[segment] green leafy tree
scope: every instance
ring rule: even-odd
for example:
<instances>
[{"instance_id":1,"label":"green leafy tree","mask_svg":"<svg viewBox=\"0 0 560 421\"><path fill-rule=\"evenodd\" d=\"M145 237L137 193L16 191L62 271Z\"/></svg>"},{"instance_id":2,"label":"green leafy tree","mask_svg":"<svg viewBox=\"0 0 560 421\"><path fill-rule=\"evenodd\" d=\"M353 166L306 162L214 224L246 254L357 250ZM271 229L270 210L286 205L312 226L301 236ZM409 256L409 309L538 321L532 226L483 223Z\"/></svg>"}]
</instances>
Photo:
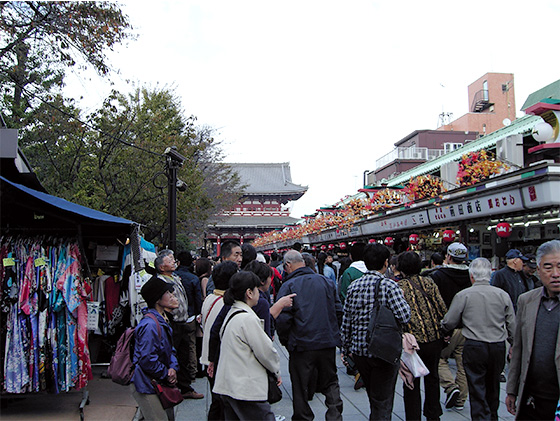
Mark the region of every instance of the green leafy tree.
<instances>
[{"instance_id":1,"label":"green leafy tree","mask_svg":"<svg viewBox=\"0 0 560 421\"><path fill-rule=\"evenodd\" d=\"M87 125L78 122L73 118L78 110L60 103L55 111L46 104L39 109L41 119L23 135L25 147L24 151L49 192L80 204L141 223L146 238L167 244L167 185L165 149L173 145L187 159L178 171L178 178L186 184L186 190L177 192L177 213L178 233L191 238L199 238L209 218L224 209L230 208L242 194L238 176L227 166L218 162L223 154L213 136L214 130L208 127L194 127L195 117L185 117L178 97L168 89L150 90L143 88L129 95L113 92L100 110L90 116L91 124Z\"/></svg>"},{"instance_id":2,"label":"green leafy tree","mask_svg":"<svg viewBox=\"0 0 560 421\"><path fill-rule=\"evenodd\" d=\"M8 126L19 128L33 121L33 112L42 102L53 99L50 95L62 86L66 69L70 67L86 68L90 67L104 76L110 72L106 55L107 51L129 38L133 38L127 15L123 14L116 3L88 1L81 2L71 1L37 2L33 1L2 1L0 5L0 83L2 87L2 106Z\"/></svg>"}]
</instances>

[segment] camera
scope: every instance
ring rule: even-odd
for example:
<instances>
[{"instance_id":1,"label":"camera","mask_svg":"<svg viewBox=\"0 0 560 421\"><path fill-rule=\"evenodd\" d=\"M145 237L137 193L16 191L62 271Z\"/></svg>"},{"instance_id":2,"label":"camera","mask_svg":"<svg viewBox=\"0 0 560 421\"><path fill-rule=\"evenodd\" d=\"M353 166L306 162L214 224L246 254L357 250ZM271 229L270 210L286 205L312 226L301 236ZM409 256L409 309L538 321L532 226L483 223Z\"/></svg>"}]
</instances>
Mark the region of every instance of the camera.
<instances>
[{"instance_id":1,"label":"camera","mask_svg":"<svg viewBox=\"0 0 560 421\"><path fill-rule=\"evenodd\" d=\"M174 161L182 165L187 158L180 154L177 150L176 146L171 146L173 147L168 147L163 153Z\"/></svg>"}]
</instances>

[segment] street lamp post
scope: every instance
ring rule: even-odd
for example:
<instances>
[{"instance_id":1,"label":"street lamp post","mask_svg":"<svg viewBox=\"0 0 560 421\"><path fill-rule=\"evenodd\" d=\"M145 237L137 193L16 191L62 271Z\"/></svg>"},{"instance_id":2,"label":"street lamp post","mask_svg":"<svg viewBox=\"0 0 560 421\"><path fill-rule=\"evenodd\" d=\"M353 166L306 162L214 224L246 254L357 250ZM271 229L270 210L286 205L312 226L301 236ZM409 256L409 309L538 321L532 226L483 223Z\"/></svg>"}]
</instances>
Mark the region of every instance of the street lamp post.
<instances>
[{"instance_id":1,"label":"street lamp post","mask_svg":"<svg viewBox=\"0 0 560 421\"><path fill-rule=\"evenodd\" d=\"M166 169L168 181L168 248L176 253L176 245L177 229L176 225L177 221L177 188L178 182L177 171L183 164L186 158L177 152L176 146L166 148L164 153L166 156Z\"/></svg>"}]
</instances>

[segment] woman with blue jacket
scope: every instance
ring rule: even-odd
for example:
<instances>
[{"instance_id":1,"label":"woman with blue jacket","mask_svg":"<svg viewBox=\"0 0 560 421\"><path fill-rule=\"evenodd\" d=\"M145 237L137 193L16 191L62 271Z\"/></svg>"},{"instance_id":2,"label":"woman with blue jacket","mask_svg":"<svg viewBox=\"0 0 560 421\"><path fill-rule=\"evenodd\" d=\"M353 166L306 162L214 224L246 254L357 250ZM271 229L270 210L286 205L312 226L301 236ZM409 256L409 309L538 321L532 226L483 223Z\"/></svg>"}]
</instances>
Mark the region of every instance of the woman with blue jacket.
<instances>
[{"instance_id":1,"label":"woman with blue jacket","mask_svg":"<svg viewBox=\"0 0 560 421\"><path fill-rule=\"evenodd\" d=\"M178 363L172 341L172 332L166 312L170 312L179 306L178 300L173 293L174 286L157 277L153 276L149 281L145 283L140 292L148 307L144 310L144 316L135 329L135 343L133 361L135 368L132 380L135 390L133 394L144 420L174 420L174 407L167 410L163 408L152 384L152 379L168 382L170 384L176 384L177 378Z\"/></svg>"}]
</instances>

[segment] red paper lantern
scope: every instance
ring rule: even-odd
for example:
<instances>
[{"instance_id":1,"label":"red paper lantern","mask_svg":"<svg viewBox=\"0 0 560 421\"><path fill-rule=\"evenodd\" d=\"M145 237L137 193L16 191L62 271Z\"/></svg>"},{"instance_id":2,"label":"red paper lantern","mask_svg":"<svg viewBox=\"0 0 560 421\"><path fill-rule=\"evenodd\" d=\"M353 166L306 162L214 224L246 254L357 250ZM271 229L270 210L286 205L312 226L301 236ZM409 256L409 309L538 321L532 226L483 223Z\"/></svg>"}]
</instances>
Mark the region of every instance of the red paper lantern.
<instances>
[{"instance_id":1,"label":"red paper lantern","mask_svg":"<svg viewBox=\"0 0 560 421\"><path fill-rule=\"evenodd\" d=\"M376 242L376 240L375 239L371 239L367 242L370 244L372 244Z\"/></svg>"},{"instance_id":2,"label":"red paper lantern","mask_svg":"<svg viewBox=\"0 0 560 421\"><path fill-rule=\"evenodd\" d=\"M506 222L502 222L497 224L496 228L496 232L498 236L502 238L506 238L510 236L512 231L512 228L510 224Z\"/></svg>"},{"instance_id":3,"label":"red paper lantern","mask_svg":"<svg viewBox=\"0 0 560 421\"><path fill-rule=\"evenodd\" d=\"M343 242L339 244L339 248L342 250L345 250L347 246L346 243Z\"/></svg>"},{"instance_id":4,"label":"red paper lantern","mask_svg":"<svg viewBox=\"0 0 560 421\"><path fill-rule=\"evenodd\" d=\"M392 247L394 244L394 238L392 237L386 237L384 241L384 244L388 247Z\"/></svg>"},{"instance_id":5,"label":"red paper lantern","mask_svg":"<svg viewBox=\"0 0 560 421\"><path fill-rule=\"evenodd\" d=\"M325 245L321 245L320 249L323 251L327 249L327 246Z\"/></svg>"},{"instance_id":6,"label":"red paper lantern","mask_svg":"<svg viewBox=\"0 0 560 421\"><path fill-rule=\"evenodd\" d=\"M417 234L411 234L409 237L409 243L413 245L414 245L418 244L419 240L419 235Z\"/></svg>"},{"instance_id":7,"label":"red paper lantern","mask_svg":"<svg viewBox=\"0 0 560 421\"><path fill-rule=\"evenodd\" d=\"M311 249L313 250L311 251L316 251L317 249L317 248L314 244Z\"/></svg>"},{"instance_id":8,"label":"red paper lantern","mask_svg":"<svg viewBox=\"0 0 560 421\"><path fill-rule=\"evenodd\" d=\"M328 250L333 250L335 248L334 244L329 244L328 246Z\"/></svg>"},{"instance_id":9,"label":"red paper lantern","mask_svg":"<svg viewBox=\"0 0 560 421\"><path fill-rule=\"evenodd\" d=\"M455 231L451 230L445 230L443 233L443 241L446 242L453 242L455 239Z\"/></svg>"}]
</instances>

